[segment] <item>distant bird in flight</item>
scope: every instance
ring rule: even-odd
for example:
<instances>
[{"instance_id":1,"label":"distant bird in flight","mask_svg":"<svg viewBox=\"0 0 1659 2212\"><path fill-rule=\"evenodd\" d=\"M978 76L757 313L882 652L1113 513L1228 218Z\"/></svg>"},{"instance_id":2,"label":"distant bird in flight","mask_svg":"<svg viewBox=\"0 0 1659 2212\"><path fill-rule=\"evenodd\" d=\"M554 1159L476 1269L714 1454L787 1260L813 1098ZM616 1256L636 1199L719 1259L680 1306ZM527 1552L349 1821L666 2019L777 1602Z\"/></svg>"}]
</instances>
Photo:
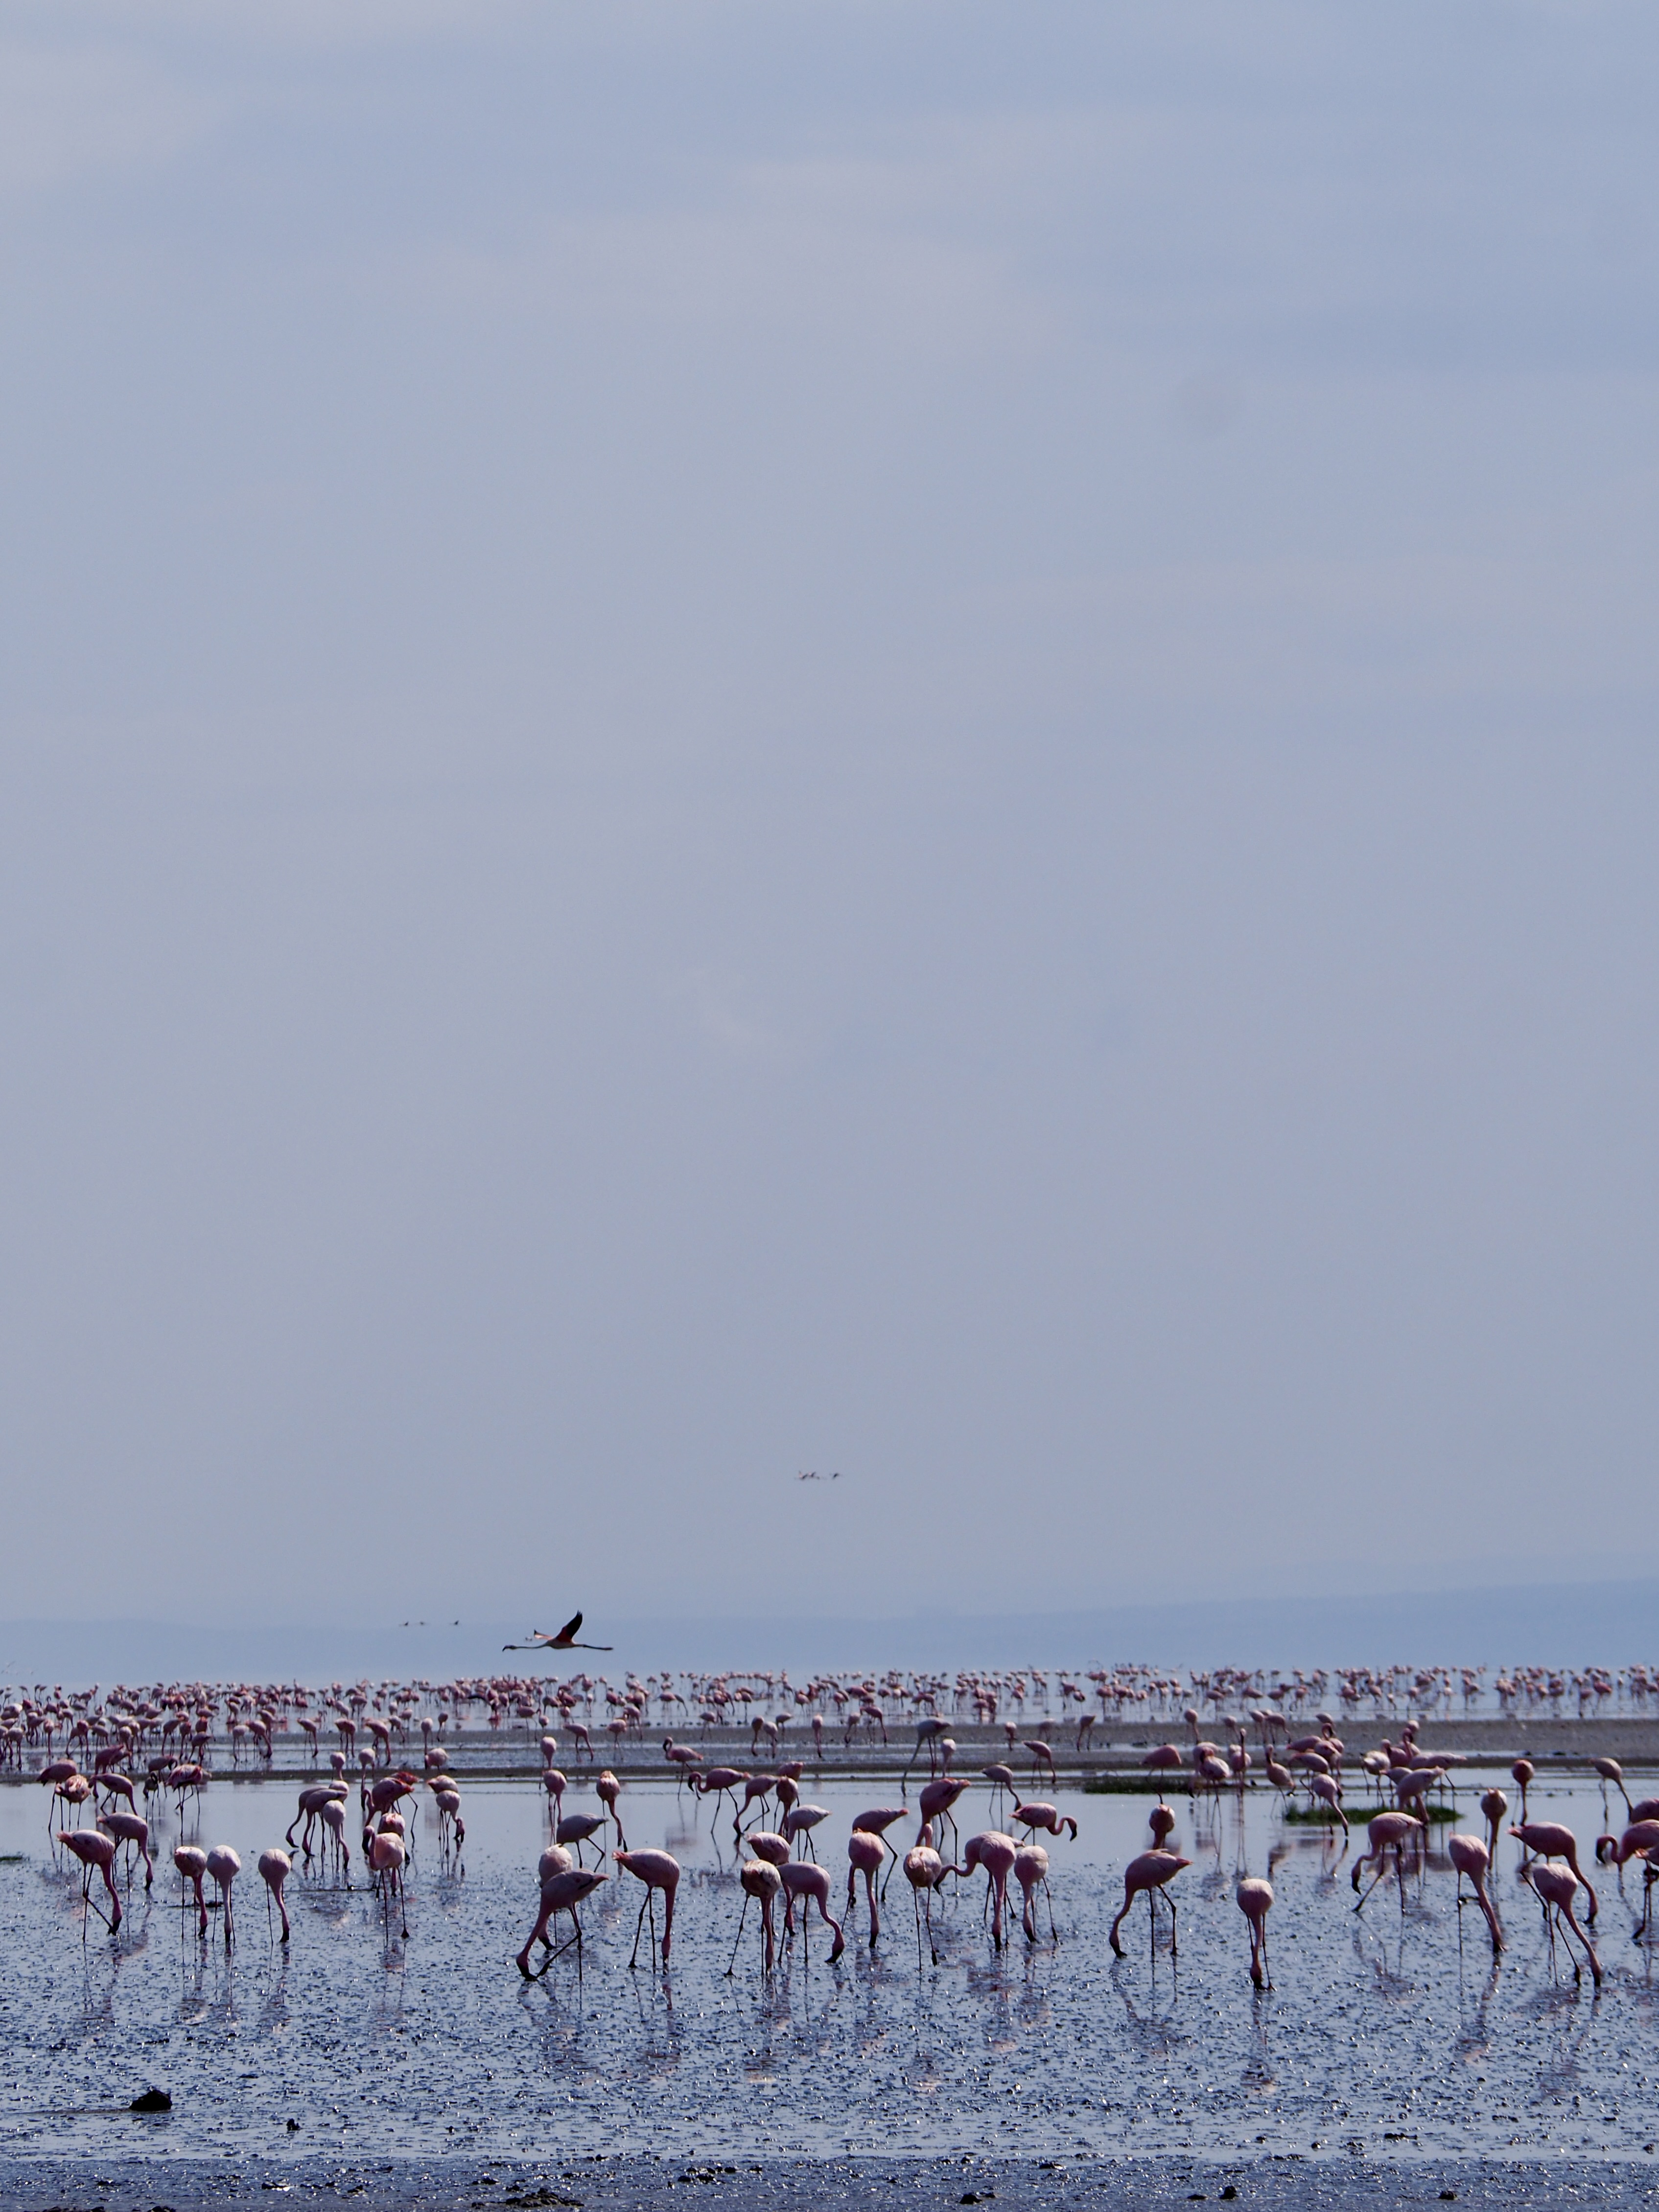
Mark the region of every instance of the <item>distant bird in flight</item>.
<instances>
[{"instance_id":1,"label":"distant bird in flight","mask_svg":"<svg viewBox=\"0 0 1659 2212\"><path fill-rule=\"evenodd\" d=\"M802 1482L813 1481L819 1481L826 1479L815 1471L798 1472L797 1480ZM834 1471L827 1479L833 1481L839 1480L840 1477L839 1471Z\"/></svg>"},{"instance_id":2,"label":"distant bird in flight","mask_svg":"<svg viewBox=\"0 0 1659 2212\"><path fill-rule=\"evenodd\" d=\"M551 1636L543 1632L531 1631L528 1643L503 1644L503 1650L542 1649L563 1650L576 1649L609 1651L614 1647L577 1642L577 1634L582 1624L584 1615L580 1611L556 1633Z\"/></svg>"}]
</instances>

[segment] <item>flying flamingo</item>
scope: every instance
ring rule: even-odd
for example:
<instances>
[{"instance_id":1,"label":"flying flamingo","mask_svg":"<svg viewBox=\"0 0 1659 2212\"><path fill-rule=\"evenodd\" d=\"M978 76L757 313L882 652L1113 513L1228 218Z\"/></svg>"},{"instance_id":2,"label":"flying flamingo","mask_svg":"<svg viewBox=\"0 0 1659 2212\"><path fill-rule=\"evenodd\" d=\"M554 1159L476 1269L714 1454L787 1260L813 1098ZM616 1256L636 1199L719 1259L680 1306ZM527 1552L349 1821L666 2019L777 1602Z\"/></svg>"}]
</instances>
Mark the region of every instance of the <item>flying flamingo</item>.
<instances>
[{"instance_id":1,"label":"flying flamingo","mask_svg":"<svg viewBox=\"0 0 1659 2212\"><path fill-rule=\"evenodd\" d=\"M576 1641L583 1620L583 1613L579 1611L558 1631L552 1635L534 1630L528 1632L528 1640L521 1644L509 1644L501 1648L504 1650L583 1650L610 1651L613 1647Z\"/></svg>"},{"instance_id":2,"label":"flying flamingo","mask_svg":"<svg viewBox=\"0 0 1659 2212\"><path fill-rule=\"evenodd\" d=\"M542 1883L538 1918L516 1961L522 1976L528 1981L540 1978L530 1971L529 1960L533 1946L540 1940L550 1954L540 1971L542 1974L574 1941L580 1966L582 1954L581 1925L576 1907L609 1877L597 1869L577 1866ZM558 1950L554 1950L546 1934L550 1923L561 1911L570 1912L575 1933Z\"/></svg>"},{"instance_id":3,"label":"flying flamingo","mask_svg":"<svg viewBox=\"0 0 1659 2212\"><path fill-rule=\"evenodd\" d=\"M830 1955L832 1964L845 1947L841 1926L826 1910L831 1885L826 1869L814 1862L791 1861L778 1870L786 1901L784 1935L786 1942L792 1939L794 1908L797 1897L801 1900L802 1939L805 1943L811 1901L816 1900L820 1918L833 1929L834 1940Z\"/></svg>"},{"instance_id":4,"label":"flying flamingo","mask_svg":"<svg viewBox=\"0 0 1659 2212\"><path fill-rule=\"evenodd\" d=\"M108 1923L112 1933L119 1929L122 1916L121 1902L112 1875L116 1847L111 1837L94 1829L77 1827L64 1830L61 1838L65 1847L83 1868L82 1897L89 1911L95 1911L90 1898L91 1876L95 1869L101 1874L112 1902L113 1913Z\"/></svg>"},{"instance_id":5,"label":"flying flamingo","mask_svg":"<svg viewBox=\"0 0 1659 2212\"><path fill-rule=\"evenodd\" d=\"M1241 1876L1235 1887L1235 1901L1248 1923L1250 1947L1250 1978L1257 1990L1272 1987L1268 1974L1266 1935L1266 1917L1275 1900L1271 1883L1262 1877Z\"/></svg>"},{"instance_id":6,"label":"flying flamingo","mask_svg":"<svg viewBox=\"0 0 1659 2212\"><path fill-rule=\"evenodd\" d=\"M219 1888L223 1910L223 1923L225 1947L229 1951L233 1940L232 1885L241 1869L240 1857L230 1846L218 1845L206 1853L205 1871Z\"/></svg>"},{"instance_id":7,"label":"flying flamingo","mask_svg":"<svg viewBox=\"0 0 1659 2212\"><path fill-rule=\"evenodd\" d=\"M271 1905L274 1902L280 1918L282 1943L287 1945L290 1937L290 1924L284 1895L284 1886L292 1871L292 1863L286 1852L276 1849L269 1849L260 1852L257 1863L258 1872L266 1887L268 1925Z\"/></svg>"},{"instance_id":8,"label":"flying flamingo","mask_svg":"<svg viewBox=\"0 0 1659 2212\"><path fill-rule=\"evenodd\" d=\"M727 1976L732 1975L750 1899L759 1902L763 1936L763 1974L769 1977L774 1969L776 1946L772 1905L782 1887L782 1877L777 1864L759 1856L746 1861L739 1875L745 1899Z\"/></svg>"},{"instance_id":9,"label":"flying flamingo","mask_svg":"<svg viewBox=\"0 0 1659 2212\"><path fill-rule=\"evenodd\" d=\"M1472 1883L1476 1900L1488 1924L1495 1957L1505 1948L1501 1928L1486 1887L1491 1856L1485 1840L1473 1834L1454 1833L1448 1837L1446 1849L1458 1875L1457 1903L1460 1914L1465 1902L1461 1884L1466 1875Z\"/></svg>"},{"instance_id":10,"label":"flying flamingo","mask_svg":"<svg viewBox=\"0 0 1659 2212\"><path fill-rule=\"evenodd\" d=\"M1184 1856L1161 1848L1144 1852L1129 1863L1125 1873L1125 1903L1109 1928L1109 1941L1113 1953L1120 1958L1125 1954L1117 1933L1137 1894L1145 1892L1151 1916L1153 1943L1156 1947L1156 1905L1161 1897L1169 1911L1171 1920L1171 1955L1175 1955L1177 1938L1176 1908L1164 1887L1192 1862Z\"/></svg>"},{"instance_id":11,"label":"flying flamingo","mask_svg":"<svg viewBox=\"0 0 1659 2212\"><path fill-rule=\"evenodd\" d=\"M850 1917L854 1905L857 1875L861 1872L864 1875L870 1920L869 1944L874 1948L879 1938L879 1920L875 1876L881 1872L887 1855L887 1846L881 1836L855 1828L848 1841L849 1865L846 1910Z\"/></svg>"}]
</instances>

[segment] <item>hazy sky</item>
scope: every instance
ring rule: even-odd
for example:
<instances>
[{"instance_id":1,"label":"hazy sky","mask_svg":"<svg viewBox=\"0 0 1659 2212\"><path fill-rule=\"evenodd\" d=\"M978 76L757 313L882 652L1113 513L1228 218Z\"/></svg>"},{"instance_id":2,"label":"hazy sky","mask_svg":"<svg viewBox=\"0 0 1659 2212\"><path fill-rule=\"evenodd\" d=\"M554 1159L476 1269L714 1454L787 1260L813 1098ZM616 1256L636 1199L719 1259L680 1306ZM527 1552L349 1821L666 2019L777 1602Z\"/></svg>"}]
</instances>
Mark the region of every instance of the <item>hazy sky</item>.
<instances>
[{"instance_id":1,"label":"hazy sky","mask_svg":"<svg viewBox=\"0 0 1659 2212\"><path fill-rule=\"evenodd\" d=\"M661 4L13 3L0 39L0 1613L377 1621L403 1613L883 1613L1650 1571L1657 1561L1659 303L1652 110L1659 19L1644 5Z\"/></svg>"}]
</instances>

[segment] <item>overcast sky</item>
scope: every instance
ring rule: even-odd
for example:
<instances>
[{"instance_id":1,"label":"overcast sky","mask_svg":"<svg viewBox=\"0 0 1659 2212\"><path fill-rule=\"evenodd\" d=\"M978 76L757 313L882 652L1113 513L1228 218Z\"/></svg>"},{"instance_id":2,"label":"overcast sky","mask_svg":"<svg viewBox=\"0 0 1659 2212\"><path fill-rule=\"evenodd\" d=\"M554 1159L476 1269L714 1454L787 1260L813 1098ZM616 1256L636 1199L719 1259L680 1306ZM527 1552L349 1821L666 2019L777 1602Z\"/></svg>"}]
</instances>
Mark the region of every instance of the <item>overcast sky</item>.
<instances>
[{"instance_id":1,"label":"overcast sky","mask_svg":"<svg viewBox=\"0 0 1659 2212\"><path fill-rule=\"evenodd\" d=\"M1648 5L661 4L13 3L0 41L0 1443L7 1497L0 1613L257 1620L456 1615L887 1613L1652 1571L1659 1327L1658 732L1659 315L1652 111L1659 21Z\"/></svg>"}]
</instances>

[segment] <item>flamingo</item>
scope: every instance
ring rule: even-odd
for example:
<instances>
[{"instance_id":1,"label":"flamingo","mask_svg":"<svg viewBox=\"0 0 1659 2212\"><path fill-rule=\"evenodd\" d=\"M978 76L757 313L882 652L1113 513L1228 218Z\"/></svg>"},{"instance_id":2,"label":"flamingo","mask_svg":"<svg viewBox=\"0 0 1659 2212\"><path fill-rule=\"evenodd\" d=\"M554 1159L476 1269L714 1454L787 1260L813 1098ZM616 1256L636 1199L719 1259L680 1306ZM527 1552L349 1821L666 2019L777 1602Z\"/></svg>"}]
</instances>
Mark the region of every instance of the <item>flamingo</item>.
<instances>
[{"instance_id":1,"label":"flamingo","mask_svg":"<svg viewBox=\"0 0 1659 2212\"><path fill-rule=\"evenodd\" d=\"M1034 1943L1038 1940L1034 1909L1034 1893L1040 1885L1047 1901L1052 1941L1058 1941L1052 1914L1052 1896L1048 1883L1049 1861L1046 1849L1031 1841L1016 1849L1013 1873L1022 1889L1023 1900L1022 1923L1028 1940Z\"/></svg>"},{"instance_id":2,"label":"flamingo","mask_svg":"<svg viewBox=\"0 0 1659 2212\"><path fill-rule=\"evenodd\" d=\"M935 1965L938 1964L937 1954L932 1945L930 1913L931 1896L940 1886L949 1869L933 1845L931 1826L924 1822L922 1832L922 1839L904 1856L903 1867L906 1877L912 1887L917 1921L919 1970L921 1964L921 1929L924 1899L925 1896L929 1944Z\"/></svg>"},{"instance_id":3,"label":"flamingo","mask_svg":"<svg viewBox=\"0 0 1659 2212\"><path fill-rule=\"evenodd\" d=\"M601 1870L575 1866L542 1883L538 1917L515 1962L526 1981L540 1978L530 1970L529 1959L534 1944L541 1940L550 1954L540 1972L543 1973L574 1941L580 1966L582 1959L582 1934L577 1906L609 1877ZM560 1911L570 1912L575 1933L558 1950L554 1950L546 1936L549 1924Z\"/></svg>"},{"instance_id":4,"label":"flamingo","mask_svg":"<svg viewBox=\"0 0 1659 2212\"><path fill-rule=\"evenodd\" d=\"M1597 1896L1578 1865L1577 1838L1571 1830L1558 1823L1523 1823L1511 1826L1510 1833L1522 1841L1526 1850L1538 1854L1547 1860L1563 1859L1589 1897L1589 1919L1593 1924L1598 1914Z\"/></svg>"},{"instance_id":5,"label":"flamingo","mask_svg":"<svg viewBox=\"0 0 1659 2212\"><path fill-rule=\"evenodd\" d=\"M1403 1849L1407 1841L1416 1839L1424 1834L1424 1823L1406 1812L1394 1810L1377 1814L1368 1823L1368 1848L1353 1864L1351 1886L1358 1893L1363 1869L1375 1860L1378 1871L1364 1893L1359 1897L1354 1910L1358 1912L1384 1874L1387 1854L1393 1852L1399 1881L1402 1917L1404 1913L1406 1881Z\"/></svg>"},{"instance_id":6,"label":"flamingo","mask_svg":"<svg viewBox=\"0 0 1659 2212\"><path fill-rule=\"evenodd\" d=\"M1602 1971L1591 1939L1574 1916L1574 1899L1580 1880L1566 1867L1541 1857L1528 1863L1522 1869L1522 1878L1529 1881L1540 1901L1553 1960L1556 1928L1570 1930L1583 1946L1596 1989L1601 1986ZM1570 1948L1576 1982L1582 1978L1579 1965Z\"/></svg>"},{"instance_id":7,"label":"flamingo","mask_svg":"<svg viewBox=\"0 0 1659 2212\"><path fill-rule=\"evenodd\" d=\"M108 1812L100 1816L99 1825L118 1843L136 1848L145 1870L145 1887L148 1890L153 1884L153 1866L149 1850L149 1824L143 1817L132 1813Z\"/></svg>"},{"instance_id":8,"label":"flamingo","mask_svg":"<svg viewBox=\"0 0 1659 2212\"><path fill-rule=\"evenodd\" d=\"M186 1881L192 1885L199 1918L199 1934L204 1936L208 1928L208 1913L203 1889L203 1880L207 1866L207 1853L198 1845L181 1844L175 1846L173 1854L174 1864ZM181 1895L181 1907L188 1901Z\"/></svg>"},{"instance_id":9,"label":"flamingo","mask_svg":"<svg viewBox=\"0 0 1659 2212\"><path fill-rule=\"evenodd\" d=\"M595 1793L606 1808L615 1827L619 1848L625 1852L627 1848L625 1837L623 1833L616 1802L622 1786L614 1773L609 1768L601 1771L595 1784Z\"/></svg>"},{"instance_id":10,"label":"flamingo","mask_svg":"<svg viewBox=\"0 0 1659 2212\"><path fill-rule=\"evenodd\" d=\"M850 1917L855 1902L856 1879L860 1871L864 1875L870 1920L869 1944L873 1949L879 1938L879 1918L875 1876L882 1871L887 1848L881 1836L855 1828L848 1841L849 1867L846 1909Z\"/></svg>"},{"instance_id":11,"label":"flamingo","mask_svg":"<svg viewBox=\"0 0 1659 2212\"><path fill-rule=\"evenodd\" d=\"M832 1917L827 1909L830 1885L827 1871L815 1862L791 1861L778 1869L786 1902L784 1933L786 1942L792 1938L794 1910L796 1899L801 1899L802 1938L805 1942L811 1901L816 1900L820 1918L831 1928L834 1939L830 1956L832 1964L845 1947L841 1924Z\"/></svg>"},{"instance_id":12,"label":"flamingo","mask_svg":"<svg viewBox=\"0 0 1659 2212\"><path fill-rule=\"evenodd\" d=\"M108 1923L112 1933L119 1929L122 1915L121 1901L112 1875L116 1847L113 1838L95 1829L76 1827L64 1830L61 1835L64 1846L83 1868L82 1898L91 1911L90 1885L93 1870L101 1874L112 1902L112 1917Z\"/></svg>"},{"instance_id":13,"label":"flamingo","mask_svg":"<svg viewBox=\"0 0 1659 2212\"><path fill-rule=\"evenodd\" d=\"M258 1872L266 1886L268 1923L271 1905L274 1901L280 1918L282 1943L286 1946L290 1937L290 1925L284 1894L284 1886L292 1871L292 1862L285 1851L272 1848L261 1852L257 1862Z\"/></svg>"},{"instance_id":14,"label":"flamingo","mask_svg":"<svg viewBox=\"0 0 1659 2212\"><path fill-rule=\"evenodd\" d=\"M648 1849L630 1850L625 1848L613 1851L613 1860L643 1882L645 1888L629 1964L631 1972L635 1968L641 1929L649 1911L650 1922L653 1971L656 1971L656 1936L655 1919L655 1898L660 1890L665 1896L665 1923L661 1942L662 1961L665 1971L668 1964L676 1891L681 1871L679 1862L665 1850Z\"/></svg>"},{"instance_id":15,"label":"flamingo","mask_svg":"<svg viewBox=\"0 0 1659 2212\"><path fill-rule=\"evenodd\" d=\"M740 1882L745 1899L727 1975L729 1978L735 1971L735 1962L750 1899L759 1901L763 1932L763 1975L769 1977L774 1969L776 1948L773 1915L773 1904L782 1887L782 1876L777 1864L759 1856L747 1859L740 1872Z\"/></svg>"},{"instance_id":16,"label":"flamingo","mask_svg":"<svg viewBox=\"0 0 1659 2212\"><path fill-rule=\"evenodd\" d=\"M537 1630L529 1631L527 1641L521 1644L508 1644L502 1647L503 1650L580 1650L610 1651L613 1647L576 1641L583 1620L583 1613L579 1611L560 1630L551 1635Z\"/></svg>"},{"instance_id":17,"label":"flamingo","mask_svg":"<svg viewBox=\"0 0 1659 2212\"><path fill-rule=\"evenodd\" d=\"M1125 1871L1125 1903L1109 1928L1109 1942L1113 1953L1119 1957L1125 1956L1117 1932L1131 1908L1137 1893L1146 1893L1152 1919L1153 1941L1156 1945L1156 1905L1161 1896L1171 1916L1171 1955L1176 1954L1176 1908L1165 1886L1192 1862L1175 1853L1159 1848L1142 1853L1131 1862Z\"/></svg>"},{"instance_id":18,"label":"flamingo","mask_svg":"<svg viewBox=\"0 0 1659 2212\"><path fill-rule=\"evenodd\" d=\"M1461 1886L1466 1875L1473 1885L1476 1900L1488 1924L1495 1957L1505 1948L1501 1928L1486 1887L1491 1856L1485 1840L1473 1834L1454 1833L1447 1838L1447 1850L1458 1875L1457 1903L1460 1913L1465 1902Z\"/></svg>"},{"instance_id":19,"label":"flamingo","mask_svg":"<svg viewBox=\"0 0 1659 2212\"><path fill-rule=\"evenodd\" d=\"M1240 1878L1235 1889L1235 1901L1248 1923L1250 1947L1250 1978L1257 1990L1272 1987L1267 1967L1266 1934L1266 1917L1274 1902L1274 1893L1270 1882L1262 1877L1247 1876Z\"/></svg>"},{"instance_id":20,"label":"flamingo","mask_svg":"<svg viewBox=\"0 0 1659 2212\"><path fill-rule=\"evenodd\" d=\"M981 1866L987 1875L986 1905L991 1912L994 1946L1000 1950L1003 1941L1003 1918L1007 1905L1007 1882L1014 1869L1018 1847L1011 1838L999 1831L987 1831L969 1837L964 1847L964 1865L953 1870L962 1879Z\"/></svg>"},{"instance_id":21,"label":"flamingo","mask_svg":"<svg viewBox=\"0 0 1659 2212\"><path fill-rule=\"evenodd\" d=\"M1074 1841L1078 1832L1078 1824L1073 1816L1062 1815L1053 1804L1039 1800L1015 1806L1013 1820L1032 1832L1047 1832L1058 1838L1064 1830L1068 1830Z\"/></svg>"},{"instance_id":22,"label":"flamingo","mask_svg":"<svg viewBox=\"0 0 1659 2212\"><path fill-rule=\"evenodd\" d=\"M206 1853L205 1872L219 1888L223 1910L223 1926L226 1950L230 1948L234 1934L232 1889L235 1879L241 1870L241 1859L230 1846L218 1844Z\"/></svg>"}]
</instances>

